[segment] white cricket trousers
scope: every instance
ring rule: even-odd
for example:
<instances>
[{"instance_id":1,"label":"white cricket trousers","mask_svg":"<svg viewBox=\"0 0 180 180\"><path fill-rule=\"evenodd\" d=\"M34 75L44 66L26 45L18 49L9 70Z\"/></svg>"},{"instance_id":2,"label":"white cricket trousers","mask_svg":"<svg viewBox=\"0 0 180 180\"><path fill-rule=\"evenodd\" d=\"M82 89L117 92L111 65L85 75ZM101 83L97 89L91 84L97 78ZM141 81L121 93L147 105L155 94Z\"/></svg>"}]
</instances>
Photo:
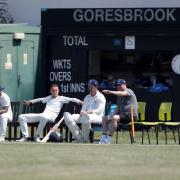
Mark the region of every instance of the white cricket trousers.
<instances>
[{"instance_id":1,"label":"white cricket trousers","mask_svg":"<svg viewBox=\"0 0 180 180\"><path fill-rule=\"evenodd\" d=\"M23 114L19 115L20 128L22 133L23 137L29 137L28 127L28 123L35 123L39 122L39 124L37 130L35 134L35 137L41 137L43 133L43 130L47 123L47 122L51 121L52 122L54 121L50 115L43 113L36 114L34 113L30 113L28 114Z\"/></svg>"},{"instance_id":2,"label":"white cricket trousers","mask_svg":"<svg viewBox=\"0 0 180 180\"><path fill-rule=\"evenodd\" d=\"M0 136L1 138L5 138L7 126L8 121L12 121L12 114L4 113L0 115Z\"/></svg>"},{"instance_id":3,"label":"white cricket trousers","mask_svg":"<svg viewBox=\"0 0 180 180\"><path fill-rule=\"evenodd\" d=\"M69 112L65 112L64 115L64 119L67 126L76 140L81 141L89 141L89 136L91 125L91 123L98 123L96 124L102 123L102 116L100 116L96 114L81 115L77 114L72 114L72 116ZM80 130L78 126L77 127L77 123L81 123L81 133L80 135Z\"/></svg>"}]
</instances>

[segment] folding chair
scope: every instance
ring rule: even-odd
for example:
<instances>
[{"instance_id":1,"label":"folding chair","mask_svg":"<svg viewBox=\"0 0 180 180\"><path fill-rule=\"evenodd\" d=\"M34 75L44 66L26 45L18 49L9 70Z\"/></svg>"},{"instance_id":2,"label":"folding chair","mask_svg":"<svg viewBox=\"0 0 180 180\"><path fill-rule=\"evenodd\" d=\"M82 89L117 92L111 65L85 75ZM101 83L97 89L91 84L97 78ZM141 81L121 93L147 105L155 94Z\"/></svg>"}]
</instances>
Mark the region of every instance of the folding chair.
<instances>
[{"instance_id":1,"label":"folding chair","mask_svg":"<svg viewBox=\"0 0 180 180\"><path fill-rule=\"evenodd\" d=\"M13 118L11 122L8 122L8 139L10 142L13 138L15 140L17 137L17 127L19 126L18 117L19 113L20 103L19 101L15 102L11 102L11 107L13 114ZM14 129L14 136L12 139L12 126Z\"/></svg>"},{"instance_id":2,"label":"folding chair","mask_svg":"<svg viewBox=\"0 0 180 180\"><path fill-rule=\"evenodd\" d=\"M159 122L157 121L146 121L145 115L146 107L146 103L144 102L138 102L138 107L139 121L135 124L139 124L141 126L142 130L142 144L144 144L144 133L145 129L148 137L148 141L150 145L151 142L150 139L149 130L153 127L155 128L156 142L157 145L158 143L158 128Z\"/></svg>"},{"instance_id":3,"label":"folding chair","mask_svg":"<svg viewBox=\"0 0 180 180\"><path fill-rule=\"evenodd\" d=\"M133 113L133 109L131 107L131 113L130 111L131 115L131 122L129 123L120 123L122 122L118 123L116 131L116 145L118 142L118 130L119 132L122 128L123 127L128 127L130 138L131 144L134 144L135 143L134 134L134 125L135 125Z\"/></svg>"},{"instance_id":4,"label":"folding chair","mask_svg":"<svg viewBox=\"0 0 180 180\"><path fill-rule=\"evenodd\" d=\"M180 122L173 122L171 116L172 103L170 102L162 102L159 109L159 121L161 121L160 125L164 127L165 135L165 142L167 145L167 127L170 128L172 128L172 131L175 144L176 142L175 131L174 131L176 127L178 132L178 137L179 143L180 145Z\"/></svg>"}]
</instances>

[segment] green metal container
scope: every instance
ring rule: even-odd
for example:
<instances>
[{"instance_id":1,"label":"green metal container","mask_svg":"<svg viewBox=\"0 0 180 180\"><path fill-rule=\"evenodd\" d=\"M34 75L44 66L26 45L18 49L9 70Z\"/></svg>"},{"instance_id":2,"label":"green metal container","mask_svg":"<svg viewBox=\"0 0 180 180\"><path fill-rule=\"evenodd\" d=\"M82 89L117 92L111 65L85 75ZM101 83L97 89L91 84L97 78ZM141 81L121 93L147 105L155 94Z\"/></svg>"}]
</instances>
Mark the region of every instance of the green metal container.
<instances>
[{"instance_id":1,"label":"green metal container","mask_svg":"<svg viewBox=\"0 0 180 180\"><path fill-rule=\"evenodd\" d=\"M39 49L40 31L40 27L33 27L26 24L5 24L0 26L0 84L5 87L5 91L10 97L11 101L21 101L34 98L35 85L36 75L37 64L39 57Z\"/></svg>"}]
</instances>

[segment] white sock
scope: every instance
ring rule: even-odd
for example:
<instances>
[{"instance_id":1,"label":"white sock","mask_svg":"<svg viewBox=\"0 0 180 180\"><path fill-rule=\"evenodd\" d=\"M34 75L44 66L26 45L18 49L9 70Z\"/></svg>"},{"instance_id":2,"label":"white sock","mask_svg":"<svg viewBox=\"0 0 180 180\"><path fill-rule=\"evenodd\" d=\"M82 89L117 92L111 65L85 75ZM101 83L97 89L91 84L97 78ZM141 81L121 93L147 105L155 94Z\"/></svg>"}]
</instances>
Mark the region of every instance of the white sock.
<instances>
[{"instance_id":1,"label":"white sock","mask_svg":"<svg viewBox=\"0 0 180 180\"><path fill-rule=\"evenodd\" d=\"M107 138L107 134L103 134L102 137L102 139L106 139Z\"/></svg>"},{"instance_id":2,"label":"white sock","mask_svg":"<svg viewBox=\"0 0 180 180\"><path fill-rule=\"evenodd\" d=\"M112 138L113 137L108 135L107 138L107 142L110 143L110 142Z\"/></svg>"}]
</instances>

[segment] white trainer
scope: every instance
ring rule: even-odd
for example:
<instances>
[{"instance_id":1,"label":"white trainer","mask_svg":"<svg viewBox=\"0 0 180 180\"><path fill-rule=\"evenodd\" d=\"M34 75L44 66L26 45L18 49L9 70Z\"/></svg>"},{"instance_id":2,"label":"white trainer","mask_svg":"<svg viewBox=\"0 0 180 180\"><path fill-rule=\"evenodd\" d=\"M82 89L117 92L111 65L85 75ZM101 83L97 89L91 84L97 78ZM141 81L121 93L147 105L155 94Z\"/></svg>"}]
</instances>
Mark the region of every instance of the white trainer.
<instances>
[{"instance_id":1,"label":"white trainer","mask_svg":"<svg viewBox=\"0 0 180 180\"><path fill-rule=\"evenodd\" d=\"M41 141L39 137L35 137L35 142L40 143L38 142L42 142Z\"/></svg>"},{"instance_id":2,"label":"white trainer","mask_svg":"<svg viewBox=\"0 0 180 180\"><path fill-rule=\"evenodd\" d=\"M106 144L107 139L107 135L103 134L99 142L99 144Z\"/></svg>"},{"instance_id":3,"label":"white trainer","mask_svg":"<svg viewBox=\"0 0 180 180\"><path fill-rule=\"evenodd\" d=\"M26 142L30 139L28 137L24 137L20 139L15 141L16 142Z\"/></svg>"},{"instance_id":4,"label":"white trainer","mask_svg":"<svg viewBox=\"0 0 180 180\"><path fill-rule=\"evenodd\" d=\"M112 138L113 137L108 135L106 139L104 144L110 144Z\"/></svg>"},{"instance_id":5,"label":"white trainer","mask_svg":"<svg viewBox=\"0 0 180 180\"><path fill-rule=\"evenodd\" d=\"M4 137L0 137L0 142L5 142L5 138Z\"/></svg>"}]
</instances>

